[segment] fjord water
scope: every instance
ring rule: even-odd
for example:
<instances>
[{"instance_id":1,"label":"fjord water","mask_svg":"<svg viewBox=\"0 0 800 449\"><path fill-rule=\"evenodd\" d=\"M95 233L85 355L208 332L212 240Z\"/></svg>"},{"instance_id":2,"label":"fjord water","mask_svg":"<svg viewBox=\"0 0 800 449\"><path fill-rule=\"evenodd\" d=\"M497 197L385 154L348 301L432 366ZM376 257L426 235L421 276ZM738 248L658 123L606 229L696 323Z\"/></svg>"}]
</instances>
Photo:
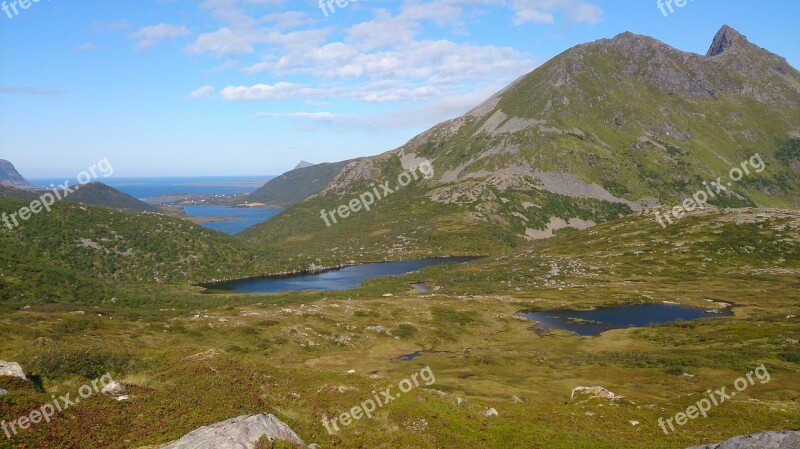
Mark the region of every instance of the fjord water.
<instances>
[{"instance_id":1,"label":"fjord water","mask_svg":"<svg viewBox=\"0 0 800 449\"><path fill-rule=\"evenodd\" d=\"M534 312L521 312L517 314L537 323L535 327L543 329L553 328L571 331L583 336L597 335L608 330L635 327L642 327L681 320L689 321L697 319L731 315L728 311L709 313L703 309L689 307L671 304L640 304L636 305L604 308L586 311L566 310L554 310Z\"/></svg>"},{"instance_id":2,"label":"fjord water","mask_svg":"<svg viewBox=\"0 0 800 449\"><path fill-rule=\"evenodd\" d=\"M273 176L231 176L227 177L166 177L144 178L122 178L118 177L100 178L96 180L149 204L159 205L164 201L156 197L167 195L224 195L252 193L269 180ZM204 222L199 224L207 228L233 235L265 221L280 213L281 209L251 208L244 208L221 206L192 205L181 207L189 217L201 218L220 217L225 220ZM51 185L62 185L67 179L61 178L39 178L30 180L36 185L45 188ZM70 184L75 185L74 179Z\"/></svg>"},{"instance_id":3,"label":"fjord water","mask_svg":"<svg viewBox=\"0 0 800 449\"><path fill-rule=\"evenodd\" d=\"M218 231L233 235L243 231L255 225L266 221L281 212L281 209L250 208L219 206L192 205L181 208L188 216L200 218L217 217L225 217L227 220L201 223L202 226Z\"/></svg>"},{"instance_id":4,"label":"fjord water","mask_svg":"<svg viewBox=\"0 0 800 449\"><path fill-rule=\"evenodd\" d=\"M371 263L314 273L275 277L267 277L237 280L203 285L208 288L226 290L234 293L259 294L278 293L292 291L315 291L346 290L356 288L368 280L385 276L406 274L427 267L452 263L462 263L478 259L474 257L454 257L450 258L432 258L381 263Z\"/></svg>"},{"instance_id":5,"label":"fjord water","mask_svg":"<svg viewBox=\"0 0 800 449\"><path fill-rule=\"evenodd\" d=\"M142 178L127 178L113 176L106 178L101 177L94 180L105 184L143 201L153 204L158 203L147 198L163 195L190 194L238 194L251 193L256 190L273 176L241 176L219 177L164 177ZM52 185L59 185L69 180L70 185L75 185L76 180L68 178L31 178L31 182L38 186L45 187Z\"/></svg>"}]
</instances>

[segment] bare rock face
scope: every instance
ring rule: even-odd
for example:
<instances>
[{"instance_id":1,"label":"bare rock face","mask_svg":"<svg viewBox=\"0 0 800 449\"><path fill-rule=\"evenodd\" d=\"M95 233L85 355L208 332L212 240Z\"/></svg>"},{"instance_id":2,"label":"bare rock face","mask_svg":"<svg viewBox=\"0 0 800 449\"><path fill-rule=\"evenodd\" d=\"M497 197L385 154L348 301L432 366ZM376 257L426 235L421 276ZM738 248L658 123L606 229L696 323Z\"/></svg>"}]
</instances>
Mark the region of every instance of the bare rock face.
<instances>
[{"instance_id":1,"label":"bare rock face","mask_svg":"<svg viewBox=\"0 0 800 449\"><path fill-rule=\"evenodd\" d=\"M687 449L795 449L800 448L800 431L773 431L735 437L722 443L698 446Z\"/></svg>"},{"instance_id":2,"label":"bare rock face","mask_svg":"<svg viewBox=\"0 0 800 449\"><path fill-rule=\"evenodd\" d=\"M291 428L271 414L262 413L255 415L245 415L200 428L186 435L177 441L161 449L253 449L260 438L265 435L271 441L279 440L288 441L300 445L306 445Z\"/></svg>"},{"instance_id":3,"label":"bare rock face","mask_svg":"<svg viewBox=\"0 0 800 449\"><path fill-rule=\"evenodd\" d=\"M0 377L5 376L18 378L24 380L28 380L24 372L19 364L15 362L11 362L0 360Z\"/></svg>"},{"instance_id":4,"label":"bare rock face","mask_svg":"<svg viewBox=\"0 0 800 449\"><path fill-rule=\"evenodd\" d=\"M708 51L706 56L713 57L723 53L727 49L735 45L737 42L745 39L742 35L732 28L726 25L722 27L716 35Z\"/></svg>"}]
</instances>

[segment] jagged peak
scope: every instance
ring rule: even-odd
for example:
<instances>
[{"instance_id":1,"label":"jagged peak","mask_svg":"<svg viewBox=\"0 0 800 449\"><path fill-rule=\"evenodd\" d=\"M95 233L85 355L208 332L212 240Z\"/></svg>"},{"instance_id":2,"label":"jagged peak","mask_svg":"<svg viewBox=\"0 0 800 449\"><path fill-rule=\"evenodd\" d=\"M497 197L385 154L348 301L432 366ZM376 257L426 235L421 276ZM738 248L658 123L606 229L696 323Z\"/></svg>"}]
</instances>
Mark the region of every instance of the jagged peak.
<instances>
[{"instance_id":1,"label":"jagged peak","mask_svg":"<svg viewBox=\"0 0 800 449\"><path fill-rule=\"evenodd\" d=\"M725 24L716 34L706 56L713 57L723 53L730 48L734 48L739 44L748 42L746 37L733 28Z\"/></svg>"},{"instance_id":2,"label":"jagged peak","mask_svg":"<svg viewBox=\"0 0 800 449\"><path fill-rule=\"evenodd\" d=\"M315 164L308 162L304 160L302 160L295 166L294 170L308 167L315 165Z\"/></svg>"}]
</instances>

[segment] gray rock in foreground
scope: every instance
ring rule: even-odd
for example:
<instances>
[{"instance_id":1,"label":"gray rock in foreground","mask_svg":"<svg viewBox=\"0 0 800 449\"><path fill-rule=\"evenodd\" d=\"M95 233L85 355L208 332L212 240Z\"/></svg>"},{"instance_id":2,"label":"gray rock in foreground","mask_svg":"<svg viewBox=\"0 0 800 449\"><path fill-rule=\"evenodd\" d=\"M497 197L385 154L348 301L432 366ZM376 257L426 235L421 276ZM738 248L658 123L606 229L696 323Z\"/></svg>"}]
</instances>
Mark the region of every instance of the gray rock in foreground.
<instances>
[{"instance_id":1,"label":"gray rock in foreground","mask_svg":"<svg viewBox=\"0 0 800 449\"><path fill-rule=\"evenodd\" d=\"M722 443L698 446L695 446L687 449L796 449L800 448L800 431L773 431L735 437Z\"/></svg>"},{"instance_id":2,"label":"gray rock in foreground","mask_svg":"<svg viewBox=\"0 0 800 449\"><path fill-rule=\"evenodd\" d=\"M7 390L0 388L0 397L8 395L12 394Z\"/></svg>"},{"instance_id":3,"label":"gray rock in foreground","mask_svg":"<svg viewBox=\"0 0 800 449\"><path fill-rule=\"evenodd\" d=\"M23 380L28 380L24 372L19 364L15 362L11 362L0 360L0 376L6 376L19 378Z\"/></svg>"},{"instance_id":4,"label":"gray rock in foreground","mask_svg":"<svg viewBox=\"0 0 800 449\"><path fill-rule=\"evenodd\" d=\"M280 440L290 441L296 444L304 445L303 441L287 425L271 414L262 413L255 415L245 415L200 428L186 435L177 441L161 449L253 449L255 445L262 436L266 435L271 441Z\"/></svg>"},{"instance_id":5,"label":"gray rock in foreground","mask_svg":"<svg viewBox=\"0 0 800 449\"><path fill-rule=\"evenodd\" d=\"M102 388L101 392L105 395L116 397L123 396L125 391L125 387L120 383L116 381L109 382L109 384Z\"/></svg>"}]
</instances>

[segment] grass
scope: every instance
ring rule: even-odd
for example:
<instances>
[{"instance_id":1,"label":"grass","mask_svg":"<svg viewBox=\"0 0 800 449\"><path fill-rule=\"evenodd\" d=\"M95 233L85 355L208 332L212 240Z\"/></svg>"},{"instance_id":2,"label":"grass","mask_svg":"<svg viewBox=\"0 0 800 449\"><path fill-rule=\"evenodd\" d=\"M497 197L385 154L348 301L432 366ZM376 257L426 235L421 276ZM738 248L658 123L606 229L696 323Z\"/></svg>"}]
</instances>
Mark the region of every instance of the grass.
<instances>
[{"instance_id":1,"label":"grass","mask_svg":"<svg viewBox=\"0 0 800 449\"><path fill-rule=\"evenodd\" d=\"M747 210L694 214L664 231L648 216L625 219L456 267L433 267L412 275L372 280L358 290L339 292L304 292L257 296L201 293L199 289L178 285L118 285L119 298L84 304L35 303L28 309L10 308L0 318L0 353L3 359L17 361L42 384L39 390L30 384L0 379L0 386L15 393L0 399L0 419L12 420L49 401L52 395L76 394L80 386L105 370L130 387L128 403L95 396L10 440L0 439L0 448L158 447L202 425L260 411L276 414L306 441L329 447L409 447L680 448L757 431L800 428L799 347L785 341L800 333L800 279L789 274L799 267L796 213ZM722 300L734 304L734 316L607 332L595 337L579 337L566 332L533 330L530 322L514 316L519 310L593 307L662 301L714 309ZM770 382L756 385L711 411L708 418L694 420L667 436L656 425L699 399L705 390L728 385L762 364L770 371ZM379 410L372 419L357 421L337 434L329 436L320 420L347 410L404 379L428 365L436 376L435 384L416 388ZM601 385L632 402L571 401L573 387ZM409 283L423 281L436 288L430 292L413 292ZM399 355L422 352L411 361L397 361ZM486 418L481 413L492 406L500 416ZM390 332L369 330L380 325Z\"/></svg>"}]
</instances>

